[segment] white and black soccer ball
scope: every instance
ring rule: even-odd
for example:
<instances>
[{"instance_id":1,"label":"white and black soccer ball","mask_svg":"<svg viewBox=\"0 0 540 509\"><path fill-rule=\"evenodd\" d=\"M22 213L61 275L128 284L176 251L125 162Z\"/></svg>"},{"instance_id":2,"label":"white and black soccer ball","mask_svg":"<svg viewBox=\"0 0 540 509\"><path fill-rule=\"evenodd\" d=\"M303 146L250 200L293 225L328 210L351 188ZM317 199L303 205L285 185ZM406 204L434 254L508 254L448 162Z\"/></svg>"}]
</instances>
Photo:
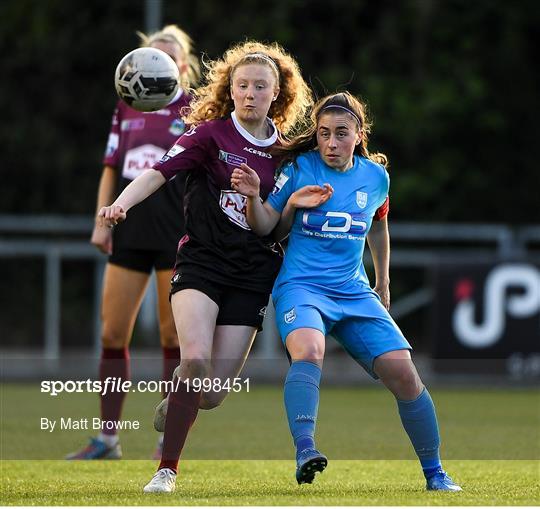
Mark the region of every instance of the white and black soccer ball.
<instances>
[{"instance_id":1,"label":"white and black soccer ball","mask_svg":"<svg viewBox=\"0 0 540 509\"><path fill-rule=\"evenodd\" d=\"M159 49L148 47L133 50L122 58L115 71L115 87L119 97L131 107L139 111L156 111L165 107L171 102L178 90L180 74L177 66L171 57Z\"/></svg>"}]
</instances>

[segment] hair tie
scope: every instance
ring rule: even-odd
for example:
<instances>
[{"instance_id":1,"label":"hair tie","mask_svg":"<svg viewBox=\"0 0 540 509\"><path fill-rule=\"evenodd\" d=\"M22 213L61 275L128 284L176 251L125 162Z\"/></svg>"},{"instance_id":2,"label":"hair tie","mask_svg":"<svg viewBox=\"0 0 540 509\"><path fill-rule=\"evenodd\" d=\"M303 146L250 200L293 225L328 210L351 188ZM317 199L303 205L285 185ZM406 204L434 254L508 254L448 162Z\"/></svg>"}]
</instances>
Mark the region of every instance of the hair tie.
<instances>
[{"instance_id":1,"label":"hair tie","mask_svg":"<svg viewBox=\"0 0 540 509\"><path fill-rule=\"evenodd\" d=\"M243 60L249 58L260 58L268 62L271 66L276 72L279 78L280 74L279 69L276 63L271 57L264 53L260 52L252 52L254 53L249 53L245 55L244 56L241 60Z\"/></svg>"},{"instance_id":2,"label":"hair tie","mask_svg":"<svg viewBox=\"0 0 540 509\"><path fill-rule=\"evenodd\" d=\"M358 115L348 108L340 105L329 105L322 108L322 109L319 114L319 116L324 111L330 109L341 109L347 112L353 116L356 120L359 126L360 126L361 128L362 124Z\"/></svg>"}]
</instances>

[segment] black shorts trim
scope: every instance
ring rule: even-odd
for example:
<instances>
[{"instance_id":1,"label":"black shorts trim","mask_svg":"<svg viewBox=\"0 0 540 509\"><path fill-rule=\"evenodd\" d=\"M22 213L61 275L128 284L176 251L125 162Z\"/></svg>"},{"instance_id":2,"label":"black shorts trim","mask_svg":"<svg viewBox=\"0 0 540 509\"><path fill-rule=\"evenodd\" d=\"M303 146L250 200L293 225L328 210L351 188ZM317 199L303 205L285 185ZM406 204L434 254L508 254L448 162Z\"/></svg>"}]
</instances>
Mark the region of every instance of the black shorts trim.
<instances>
[{"instance_id":1,"label":"black shorts trim","mask_svg":"<svg viewBox=\"0 0 540 509\"><path fill-rule=\"evenodd\" d=\"M207 296L217 304L219 308L216 325L237 325L255 327L259 332L263 329L262 325L265 315L270 295L265 292L259 292L213 282L202 277L192 275L188 276L176 273L171 280L171 295L183 290L192 289L199 291Z\"/></svg>"},{"instance_id":2,"label":"black shorts trim","mask_svg":"<svg viewBox=\"0 0 540 509\"><path fill-rule=\"evenodd\" d=\"M108 259L109 263L125 268L149 274L155 269L156 271L165 270L173 270L175 261L176 254L175 250L164 251L162 250L147 250L123 248L113 248L113 252Z\"/></svg>"}]
</instances>

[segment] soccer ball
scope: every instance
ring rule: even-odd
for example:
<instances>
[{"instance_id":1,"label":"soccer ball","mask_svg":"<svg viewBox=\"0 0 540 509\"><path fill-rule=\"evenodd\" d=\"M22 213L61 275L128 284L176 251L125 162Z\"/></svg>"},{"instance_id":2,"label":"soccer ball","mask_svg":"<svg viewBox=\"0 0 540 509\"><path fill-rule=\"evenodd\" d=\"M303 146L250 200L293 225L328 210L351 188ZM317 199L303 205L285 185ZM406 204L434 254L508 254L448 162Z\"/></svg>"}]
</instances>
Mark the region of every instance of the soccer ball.
<instances>
[{"instance_id":1,"label":"soccer ball","mask_svg":"<svg viewBox=\"0 0 540 509\"><path fill-rule=\"evenodd\" d=\"M146 47L133 50L122 58L115 71L115 87L119 97L131 107L139 111L155 111L163 108L171 102L177 92L179 85L179 70L172 58L164 52L155 48Z\"/></svg>"}]
</instances>

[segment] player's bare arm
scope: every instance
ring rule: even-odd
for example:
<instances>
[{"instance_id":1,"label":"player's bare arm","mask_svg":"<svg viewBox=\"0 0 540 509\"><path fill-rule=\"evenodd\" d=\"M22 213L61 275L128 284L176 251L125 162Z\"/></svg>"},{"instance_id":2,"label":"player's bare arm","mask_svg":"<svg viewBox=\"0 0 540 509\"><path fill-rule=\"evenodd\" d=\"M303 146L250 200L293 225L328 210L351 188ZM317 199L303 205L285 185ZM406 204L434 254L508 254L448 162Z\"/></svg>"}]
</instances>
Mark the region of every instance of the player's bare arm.
<instances>
[{"instance_id":1,"label":"player's bare arm","mask_svg":"<svg viewBox=\"0 0 540 509\"><path fill-rule=\"evenodd\" d=\"M130 183L119 196L114 203L107 207L102 207L97 215L102 219L102 224L111 227L120 222L125 220L127 212L130 208L139 203L149 196L163 185L166 181L165 177L159 172L150 168Z\"/></svg>"},{"instance_id":2,"label":"player's bare arm","mask_svg":"<svg viewBox=\"0 0 540 509\"><path fill-rule=\"evenodd\" d=\"M97 200L95 223L90 242L102 252L108 254L112 254L112 233L110 229L101 224L102 220L98 215L100 209L113 200L116 193L116 184L117 178L116 171L113 167L106 165L103 169L99 184Z\"/></svg>"},{"instance_id":3,"label":"player's bare arm","mask_svg":"<svg viewBox=\"0 0 540 509\"><path fill-rule=\"evenodd\" d=\"M390 293L389 286L390 282L389 273L390 245L387 216L379 221L374 220L367 237L368 243L373 260L376 280L374 290L380 297L382 303L388 310L390 306Z\"/></svg>"},{"instance_id":4,"label":"player's bare arm","mask_svg":"<svg viewBox=\"0 0 540 509\"><path fill-rule=\"evenodd\" d=\"M288 236L291 230L293 224L296 211L296 208L290 205L288 201L283 210L279 221L272 234L274 239L278 242L284 239Z\"/></svg>"}]
</instances>

